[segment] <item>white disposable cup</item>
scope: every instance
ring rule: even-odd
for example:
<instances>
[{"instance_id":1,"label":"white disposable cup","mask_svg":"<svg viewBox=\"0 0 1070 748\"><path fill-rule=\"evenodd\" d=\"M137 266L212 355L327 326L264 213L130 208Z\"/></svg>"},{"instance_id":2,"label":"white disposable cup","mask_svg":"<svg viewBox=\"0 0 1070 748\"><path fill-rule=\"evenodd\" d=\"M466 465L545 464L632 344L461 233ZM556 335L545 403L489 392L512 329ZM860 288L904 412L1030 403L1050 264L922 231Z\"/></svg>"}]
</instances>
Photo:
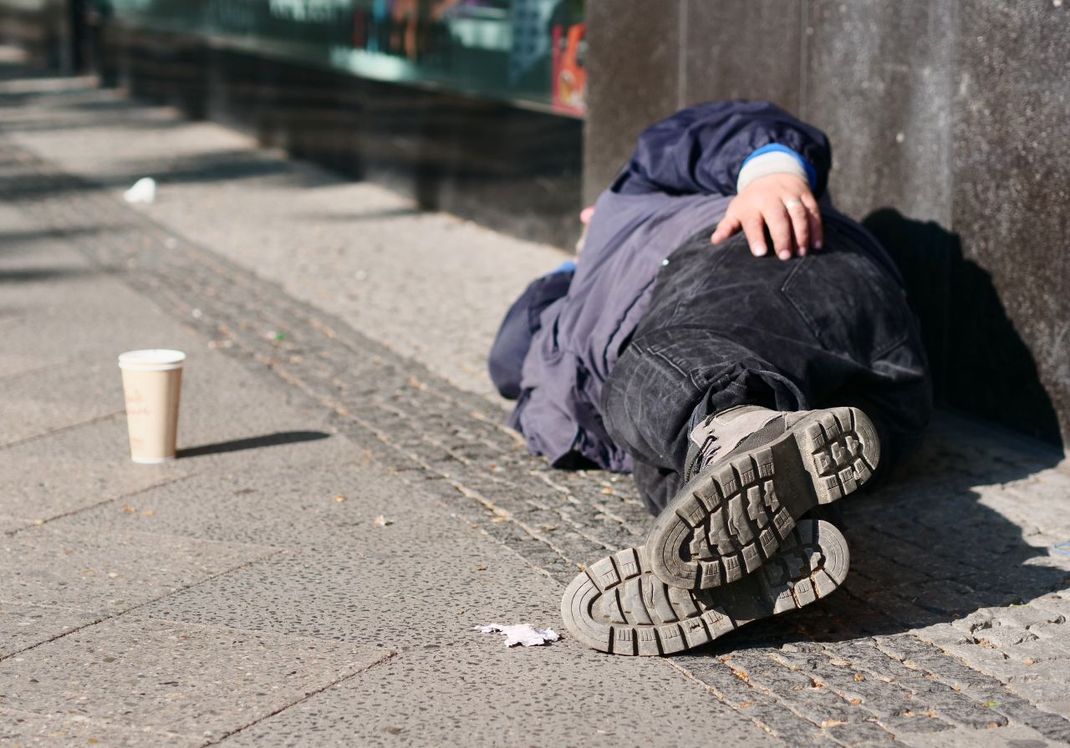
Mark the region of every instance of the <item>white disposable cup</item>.
<instances>
[{"instance_id":1,"label":"white disposable cup","mask_svg":"<svg viewBox=\"0 0 1070 748\"><path fill-rule=\"evenodd\" d=\"M120 355L118 361L122 373L131 455L134 463L155 464L175 459L182 369L186 356L183 352L163 349L150 349L126 352Z\"/></svg>"}]
</instances>

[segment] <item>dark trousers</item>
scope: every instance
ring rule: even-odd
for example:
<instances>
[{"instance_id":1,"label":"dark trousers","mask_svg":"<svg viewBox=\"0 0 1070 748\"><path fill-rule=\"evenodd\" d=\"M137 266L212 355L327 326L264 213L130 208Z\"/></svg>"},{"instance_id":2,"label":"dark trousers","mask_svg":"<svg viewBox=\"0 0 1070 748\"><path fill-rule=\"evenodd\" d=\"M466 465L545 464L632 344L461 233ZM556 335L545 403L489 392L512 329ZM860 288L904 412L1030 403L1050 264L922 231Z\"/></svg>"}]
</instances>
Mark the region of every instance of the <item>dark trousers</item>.
<instances>
[{"instance_id":1,"label":"dark trousers","mask_svg":"<svg viewBox=\"0 0 1070 748\"><path fill-rule=\"evenodd\" d=\"M860 406L876 424L882 440L881 473L913 447L931 416L931 386L917 325L896 277L856 243L854 237L827 222L823 250L788 261L752 256L742 235L722 247L710 247L707 232L675 252L660 273L649 310L606 383L600 410L610 435L635 458L635 480L650 511L658 514L680 488L689 430L707 416L740 404L756 404L785 411L847 405Z\"/></svg>"}]
</instances>

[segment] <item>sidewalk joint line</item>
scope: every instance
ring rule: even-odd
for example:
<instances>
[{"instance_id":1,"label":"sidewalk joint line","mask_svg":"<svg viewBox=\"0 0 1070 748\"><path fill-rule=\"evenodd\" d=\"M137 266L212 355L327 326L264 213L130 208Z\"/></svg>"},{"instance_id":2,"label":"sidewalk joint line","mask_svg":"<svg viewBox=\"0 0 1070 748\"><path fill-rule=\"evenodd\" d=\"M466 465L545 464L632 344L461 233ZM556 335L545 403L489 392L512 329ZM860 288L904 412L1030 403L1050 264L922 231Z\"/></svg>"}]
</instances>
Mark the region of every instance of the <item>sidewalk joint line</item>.
<instances>
[{"instance_id":1,"label":"sidewalk joint line","mask_svg":"<svg viewBox=\"0 0 1070 748\"><path fill-rule=\"evenodd\" d=\"M5 535L12 536L22 532L46 526L56 521L86 512L114 503L128 499L143 493L194 477L196 473L174 476L160 482L115 497L109 498L56 515L40 520L33 520L32 524L23 526L7 531Z\"/></svg>"},{"instance_id":2,"label":"sidewalk joint line","mask_svg":"<svg viewBox=\"0 0 1070 748\"><path fill-rule=\"evenodd\" d=\"M378 660L366 666L333 681L321 687L308 692L303 696L268 713L224 734L218 738L214 738L206 743L202 744L202 748L208 748L222 743L235 735L252 727L310 699L336 686L362 675L379 666L391 661L399 656L399 651L390 650Z\"/></svg>"},{"instance_id":3,"label":"sidewalk joint line","mask_svg":"<svg viewBox=\"0 0 1070 748\"><path fill-rule=\"evenodd\" d=\"M0 445L0 450L4 450L24 445L39 440L44 439L92 424L108 420L124 414L125 410L119 410L75 423L66 425L41 433L22 438L6 443Z\"/></svg>"},{"instance_id":4,"label":"sidewalk joint line","mask_svg":"<svg viewBox=\"0 0 1070 748\"><path fill-rule=\"evenodd\" d=\"M32 650L101 623L122 617L173 595L179 594L216 579L229 573L239 571L266 560L285 550L278 549L264 555L251 559L231 568L221 571L189 584L183 585L162 595L150 599L109 615L105 614L91 621L55 635L45 640L30 645L0 657L0 663L8 659ZM23 603L12 602L8 604L30 604L39 607L63 607L37 603ZM181 621L174 621L178 623L190 623ZM91 614L93 611L84 611Z\"/></svg>"}]
</instances>

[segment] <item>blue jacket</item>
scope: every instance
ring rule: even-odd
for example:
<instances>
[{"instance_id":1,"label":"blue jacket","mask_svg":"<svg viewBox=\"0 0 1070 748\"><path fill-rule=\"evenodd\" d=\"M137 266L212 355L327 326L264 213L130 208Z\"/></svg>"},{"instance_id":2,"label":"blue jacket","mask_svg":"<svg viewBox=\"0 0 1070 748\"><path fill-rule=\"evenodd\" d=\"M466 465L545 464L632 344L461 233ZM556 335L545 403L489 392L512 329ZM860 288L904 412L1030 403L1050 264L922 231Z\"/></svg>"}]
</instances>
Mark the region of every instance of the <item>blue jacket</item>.
<instances>
[{"instance_id":1,"label":"blue jacket","mask_svg":"<svg viewBox=\"0 0 1070 748\"><path fill-rule=\"evenodd\" d=\"M736 192L736 180L745 161L757 152L777 148L795 153L804 165L816 197L824 196L831 159L830 145L825 134L767 102L708 102L679 112L642 132L630 162L598 200L585 245L574 269L566 268L534 281L507 313L490 356L491 376L502 395L518 400L509 423L523 434L532 453L544 455L557 467L593 465L616 471L631 470L631 459L606 433L599 410L602 387L646 310L658 271L672 252L698 233L713 231ZM861 227L838 214L824 201L824 220L844 221L863 234ZM890 265L877 244L871 240L876 254Z\"/></svg>"}]
</instances>

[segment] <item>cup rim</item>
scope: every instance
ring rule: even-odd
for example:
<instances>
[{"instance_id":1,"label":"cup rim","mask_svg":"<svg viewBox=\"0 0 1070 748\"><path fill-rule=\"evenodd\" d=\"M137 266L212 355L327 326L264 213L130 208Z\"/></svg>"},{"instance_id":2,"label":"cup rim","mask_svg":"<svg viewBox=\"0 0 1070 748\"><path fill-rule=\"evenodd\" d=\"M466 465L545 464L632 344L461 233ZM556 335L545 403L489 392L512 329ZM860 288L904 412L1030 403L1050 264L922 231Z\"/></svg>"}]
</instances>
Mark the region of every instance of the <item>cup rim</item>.
<instances>
[{"instance_id":1,"label":"cup rim","mask_svg":"<svg viewBox=\"0 0 1070 748\"><path fill-rule=\"evenodd\" d=\"M163 371L181 368L187 356L184 352L171 349L143 349L141 350L128 351L119 355L118 362L121 369L140 371Z\"/></svg>"}]
</instances>

